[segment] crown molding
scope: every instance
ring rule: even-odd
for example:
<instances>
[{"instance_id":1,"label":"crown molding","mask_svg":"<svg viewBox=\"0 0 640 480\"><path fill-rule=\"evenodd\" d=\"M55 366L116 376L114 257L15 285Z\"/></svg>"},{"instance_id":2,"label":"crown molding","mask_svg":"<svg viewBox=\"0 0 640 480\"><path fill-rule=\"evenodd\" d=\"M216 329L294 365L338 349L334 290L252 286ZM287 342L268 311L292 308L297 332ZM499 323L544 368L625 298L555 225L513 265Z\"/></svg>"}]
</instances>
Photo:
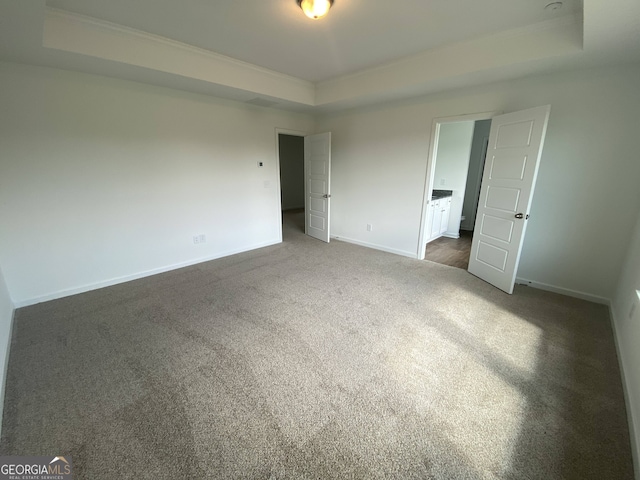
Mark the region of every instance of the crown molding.
<instances>
[{"instance_id":1,"label":"crown molding","mask_svg":"<svg viewBox=\"0 0 640 480\"><path fill-rule=\"evenodd\" d=\"M390 97L407 93L418 94L453 80L505 68L516 69L529 62L582 52L583 47L582 20L581 15L569 15L531 25L442 46L378 66L324 81L315 83L248 63L208 50L153 34L87 16L46 6L43 34L44 47L134 66L183 78L248 92L251 96L309 108L322 107L360 101L360 99Z\"/></svg>"},{"instance_id":2,"label":"crown molding","mask_svg":"<svg viewBox=\"0 0 640 480\"><path fill-rule=\"evenodd\" d=\"M382 92L399 91L405 89L418 89L431 83L488 70L562 55L579 53L583 50L582 20L580 15L569 15L559 18L468 40L445 45L375 67L316 83L316 105L323 105L355 98L359 96L372 96Z\"/></svg>"},{"instance_id":3,"label":"crown molding","mask_svg":"<svg viewBox=\"0 0 640 480\"><path fill-rule=\"evenodd\" d=\"M261 67L207 50L167 38L87 16L49 7L46 7L43 34L43 47L75 53L147 68L226 86L305 105L314 105L315 95L315 85L311 82Z\"/></svg>"}]
</instances>

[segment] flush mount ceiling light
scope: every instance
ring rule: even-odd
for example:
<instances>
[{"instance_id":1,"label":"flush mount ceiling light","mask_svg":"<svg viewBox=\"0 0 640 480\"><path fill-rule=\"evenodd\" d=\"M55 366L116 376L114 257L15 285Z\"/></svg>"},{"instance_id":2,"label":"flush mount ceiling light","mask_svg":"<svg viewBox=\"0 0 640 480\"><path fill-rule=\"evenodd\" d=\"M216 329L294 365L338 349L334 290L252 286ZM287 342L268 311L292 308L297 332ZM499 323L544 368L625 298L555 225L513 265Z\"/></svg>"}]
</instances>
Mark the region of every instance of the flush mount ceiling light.
<instances>
[{"instance_id":1,"label":"flush mount ceiling light","mask_svg":"<svg viewBox=\"0 0 640 480\"><path fill-rule=\"evenodd\" d=\"M317 19L324 17L327 14L333 3L333 0L296 0L298 4L308 18Z\"/></svg>"}]
</instances>

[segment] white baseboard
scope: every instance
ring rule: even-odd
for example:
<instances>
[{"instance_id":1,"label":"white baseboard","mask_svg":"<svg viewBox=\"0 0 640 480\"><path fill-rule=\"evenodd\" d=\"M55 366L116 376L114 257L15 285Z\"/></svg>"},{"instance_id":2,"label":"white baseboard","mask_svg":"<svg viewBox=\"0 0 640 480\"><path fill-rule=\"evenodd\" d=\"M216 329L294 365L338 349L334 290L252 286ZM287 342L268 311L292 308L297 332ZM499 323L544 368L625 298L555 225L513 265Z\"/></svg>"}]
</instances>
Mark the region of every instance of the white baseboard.
<instances>
[{"instance_id":1,"label":"white baseboard","mask_svg":"<svg viewBox=\"0 0 640 480\"><path fill-rule=\"evenodd\" d=\"M353 239L347 237L336 235L332 235L331 238L349 243L355 244L361 246L374 249L407 257L411 258L416 259L417 257L415 253L388 247L376 244Z\"/></svg>"},{"instance_id":2,"label":"white baseboard","mask_svg":"<svg viewBox=\"0 0 640 480\"><path fill-rule=\"evenodd\" d=\"M9 323L9 329L8 333L7 344L2 346L1 348L6 348L5 357L3 365L0 365L0 368L2 368L2 375L0 378L0 436L2 431L3 409L4 405L6 384L9 360L11 342L14 323L15 313L15 308L13 308L10 318Z\"/></svg>"},{"instance_id":3,"label":"white baseboard","mask_svg":"<svg viewBox=\"0 0 640 480\"><path fill-rule=\"evenodd\" d=\"M543 290L561 294L593 302L610 306L611 304L611 300L605 297L598 296L583 292L547 284L526 279L518 277L516 280L516 284L520 284Z\"/></svg>"},{"instance_id":4,"label":"white baseboard","mask_svg":"<svg viewBox=\"0 0 640 480\"><path fill-rule=\"evenodd\" d=\"M252 245L247 247L220 252L213 255L198 258L133 274L71 288L57 291L44 295L25 299L14 302L15 308L19 308L32 305L39 303L69 296L134 280L197 264L236 254L245 252L281 243L281 239Z\"/></svg>"},{"instance_id":5,"label":"white baseboard","mask_svg":"<svg viewBox=\"0 0 640 480\"><path fill-rule=\"evenodd\" d=\"M459 239L460 237L459 233L455 233L445 232L442 236L449 238L455 239Z\"/></svg>"},{"instance_id":6,"label":"white baseboard","mask_svg":"<svg viewBox=\"0 0 640 480\"><path fill-rule=\"evenodd\" d=\"M640 419L635 418L633 410L631 406L635 404L631 394L626 373L625 365L623 360L624 356L621 350L617 327L617 315L613 303L610 307L611 322L621 376L628 422L631 450L636 480L640 480L640 427L638 423Z\"/></svg>"}]
</instances>

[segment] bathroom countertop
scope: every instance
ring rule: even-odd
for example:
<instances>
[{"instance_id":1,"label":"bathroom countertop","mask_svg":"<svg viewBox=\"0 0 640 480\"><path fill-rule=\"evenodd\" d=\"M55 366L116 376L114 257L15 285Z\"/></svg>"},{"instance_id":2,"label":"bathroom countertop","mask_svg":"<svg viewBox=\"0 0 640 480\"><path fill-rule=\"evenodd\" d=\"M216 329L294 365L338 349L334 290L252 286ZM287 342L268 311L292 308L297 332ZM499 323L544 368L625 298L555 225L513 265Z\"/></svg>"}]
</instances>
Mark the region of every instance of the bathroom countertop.
<instances>
[{"instance_id":1,"label":"bathroom countertop","mask_svg":"<svg viewBox=\"0 0 640 480\"><path fill-rule=\"evenodd\" d=\"M436 200L442 198L451 197L453 192L451 191L453 190L439 190L433 189L432 192L431 200Z\"/></svg>"}]
</instances>

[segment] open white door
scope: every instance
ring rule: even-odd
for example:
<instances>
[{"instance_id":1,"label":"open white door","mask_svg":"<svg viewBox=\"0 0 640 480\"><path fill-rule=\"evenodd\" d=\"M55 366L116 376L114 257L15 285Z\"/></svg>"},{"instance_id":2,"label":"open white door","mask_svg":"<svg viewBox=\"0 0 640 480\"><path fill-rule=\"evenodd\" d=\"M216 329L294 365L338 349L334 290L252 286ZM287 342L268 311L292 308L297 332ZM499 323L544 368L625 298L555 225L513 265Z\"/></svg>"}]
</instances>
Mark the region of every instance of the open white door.
<instances>
[{"instance_id":1,"label":"open white door","mask_svg":"<svg viewBox=\"0 0 640 480\"><path fill-rule=\"evenodd\" d=\"M331 133L323 133L304 137L305 179L305 230L306 234L328 243L330 238L329 226L330 218L330 187L331 153Z\"/></svg>"},{"instance_id":2,"label":"open white door","mask_svg":"<svg viewBox=\"0 0 640 480\"><path fill-rule=\"evenodd\" d=\"M549 105L493 117L492 122L472 245L468 271L510 294L512 293L526 227L548 121L550 107Z\"/></svg>"}]
</instances>

